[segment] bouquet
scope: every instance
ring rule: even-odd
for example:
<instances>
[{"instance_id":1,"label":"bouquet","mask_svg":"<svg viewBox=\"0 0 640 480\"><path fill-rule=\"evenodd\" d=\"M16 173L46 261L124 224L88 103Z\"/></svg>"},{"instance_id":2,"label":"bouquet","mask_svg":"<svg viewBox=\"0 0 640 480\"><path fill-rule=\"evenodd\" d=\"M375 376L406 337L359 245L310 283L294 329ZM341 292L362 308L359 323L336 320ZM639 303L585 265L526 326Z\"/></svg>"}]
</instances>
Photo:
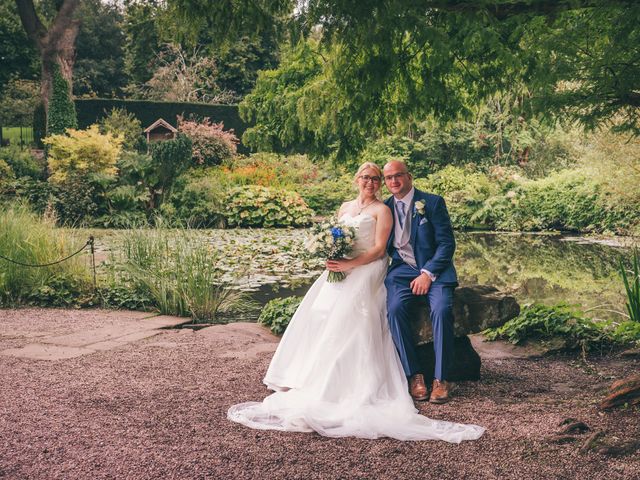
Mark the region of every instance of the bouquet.
<instances>
[{"instance_id":1,"label":"bouquet","mask_svg":"<svg viewBox=\"0 0 640 480\"><path fill-rule=\"evenodd\" d=\"M333 220L317 224L311 229L311 237L307 245L308 251L311 256L325 259L334 260L340 259L351 252L355 239L356 229ZM346 276L344 272L336 272L330 271L328 275L328 281L331 283L342 281Z\"/></svg>"}]
</instances>

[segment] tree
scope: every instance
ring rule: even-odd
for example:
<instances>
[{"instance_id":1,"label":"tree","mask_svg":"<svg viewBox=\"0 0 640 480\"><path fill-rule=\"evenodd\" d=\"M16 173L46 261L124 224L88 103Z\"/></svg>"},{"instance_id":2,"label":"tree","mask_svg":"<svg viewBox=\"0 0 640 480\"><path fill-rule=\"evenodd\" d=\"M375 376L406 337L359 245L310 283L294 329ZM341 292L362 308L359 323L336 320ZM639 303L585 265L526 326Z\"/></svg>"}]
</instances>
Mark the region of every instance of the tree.
<instances>
[{"instance_id":1,"label":"tree","mask_svg":"<svg viewBox=\"0 0 640 480\"><path fill-rule=\"evenodd\" d=\"M123 28L126 36L125 57L125 66L127 74L135 85L141 85L148 81L153 75L153 65L161 45L160 36L156 23L158 14L160 10L158 3L154 0L139 1L133 0L126 0L125 5L124 24Z\"/></svg>"},{"instance_id":2,"label":"tree","mask_svg":"<svg viewBox=\"0 0 640 480\"><path fill-rule=\"evenodd\" d=\"M212 57L202 54L197 47L189 51L185 49L180 45L169 43L165 45L157 60L158 65L153 75L142 87L142 96L147 99L161 101L184 102L229 103L224 101L224 94L216 84L216 66L215 61Z\"/></svg>"},{"instance_id":3,"label":"tree","mask_svg":"<svg viewBox=\"0 0 640 480\"><path fill-rule=\"evenodd\" d=\"M246 36L239 39L227 48L221 49L212 49L211 54L215 55L218 71L217 82L222 90L232 92L236 99L241 99L253 89L257 80L259 71L272 69L278 66L278 46L273 33L267 33L256 40Z\"/></svg>"},{"instance_id":4,"label":"tree","mask_svg":"<svg viewBox=\"0 0 640 480\"><path fill-rule=\"evenodd\" d=\"M73 91L76 96L88 95L106 98L119 97L128 80L125 70L125 55L124 48L126 40L122 25L124 20L118 5L104 3L100 0L84 0L78 12L78 17L81 23L77 39L76 57L74 66L73 85Z\"/></svg>"},{"instance_id":5,"label":"tree","mask_svg":"<svg viewBox=\"0 0 640 480\"><path fill-rule=\"evenodd\" d=\"M38 67L38 56L36 50L30 43L24 31L21 26L16 6L13 0L0 0L0 60L2 67L0 70L0 93L4 90L5 86L10 82L12 78L25 79L33 79L37 77Z\"/></svg>"},{"instance_id":6,"label":"tree","mask_svg":"<svg viewBox=\"0 0 640 480\"><path fill-rule=\"evenodd\" d=\"M377 0L354 2L347 0L312 0L301 2L227 0L224 4L232 10L248 3L253 5L254 13L237 20L228 38L236 38L239 30L247 28L253 17L262 22L268 13L277 25L284 19L308 35L315 30L321 32L322 42L329 54L321 76L313 78L316 85L321 77L338 88L337 97L341 99L340 121L331 122L333 135L341 135L339 128L356 124L365 132L385 131L398 121L429 116L449 120L471 114L475 106L496 93L512 90L512 86L522 84L531 90L532 102L526 102L522 108L536 107L545 114L572 112L589 126L620 118L621 128L638 131L637 117L640 14L640 7L631 0L479 0L426 0L421 2ZM214 31L223 31L224 21L206 9L213 3L202 0L169 0L198 30L204 25ZM307 104L317 111L317 120L335 116L336 101L306 95ZM569 108L576 99L580 101L577 108Z\"/></svg>"},{"instance_id":7,"label":"tree","mask_svg":"<svg viewBox=\"0 0 640 480\"><path fill-rule=\"evenodd\" d=\"M38 83L33 80L25 80L16 78L12 78L7 84L2 95L0 95L0 125L17 126L29 126L32 122L34 110L36 106L38 97Z\"/></svg>"},{"instance_id":8,"label":"tree","mask_svg":"<svg viewBox=\"0 0 640 480\"><path fill-rule=\"evenodd\" d=\"M54 74L57 68L68 86L68 94L71 95L72 78L75 55L75 44L80 24L76 17L76 13L80 4L80 0L61 0L55 4L55 16L48 27L43 23L36 10L33 0L15 0L18 11L22 24L27 35L35 45L40 55L41 67L41 97L47 113L53 88Z\"/></svg>"}]
</instances>

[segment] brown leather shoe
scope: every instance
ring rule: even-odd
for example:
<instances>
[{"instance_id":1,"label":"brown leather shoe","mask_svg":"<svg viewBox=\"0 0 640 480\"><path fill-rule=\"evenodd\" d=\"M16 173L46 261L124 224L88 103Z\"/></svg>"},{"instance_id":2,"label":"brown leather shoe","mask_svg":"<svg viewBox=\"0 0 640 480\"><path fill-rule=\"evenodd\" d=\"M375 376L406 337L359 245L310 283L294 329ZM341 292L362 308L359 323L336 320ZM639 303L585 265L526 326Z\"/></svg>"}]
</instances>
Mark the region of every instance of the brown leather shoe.
<instances>
[{"instance_id":1,"label":"brown leather shoe","mask_svg":"<svg viewBox=\"0 0 640 480\"><path fill-rule=\"evenodd\" d=\"M417 401L422 401L427 400L428 396L427 394L428 392L424 380L424 376L421 374L415 374L409 378L410 393L413 399Z\"/></svg>"},{"instance_id":2,"label":"brown leather shoe","mask_svg":"<svg viewBox=\"0 0 640 480\"><path fill-rule=\"evenodd\" d=\"M435 378L433 382L432 392L429 401L435 404L442 404L448 402L450 399L450 383L446 381L441 381Z\"/></svg>"}]
</instances>

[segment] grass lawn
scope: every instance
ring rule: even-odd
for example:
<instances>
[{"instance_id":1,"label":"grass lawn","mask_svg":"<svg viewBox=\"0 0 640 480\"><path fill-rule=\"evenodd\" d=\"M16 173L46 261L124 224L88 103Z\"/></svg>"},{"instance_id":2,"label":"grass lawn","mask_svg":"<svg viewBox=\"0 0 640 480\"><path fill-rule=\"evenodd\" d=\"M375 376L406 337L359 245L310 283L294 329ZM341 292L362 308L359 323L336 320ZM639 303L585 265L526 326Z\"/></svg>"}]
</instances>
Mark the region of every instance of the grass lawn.
<instances>
[{"instance_id":1,"label":"grass lawn","mask_svg":"<svg viewBox=\"0 0 640 480\"><path fill-rule=\"evenodd\" d=\"M30 127L2 127L2 137L5 141L9 139L10 145L29 144L33 142L33 129Z\"/></svg>"}]
</instances>

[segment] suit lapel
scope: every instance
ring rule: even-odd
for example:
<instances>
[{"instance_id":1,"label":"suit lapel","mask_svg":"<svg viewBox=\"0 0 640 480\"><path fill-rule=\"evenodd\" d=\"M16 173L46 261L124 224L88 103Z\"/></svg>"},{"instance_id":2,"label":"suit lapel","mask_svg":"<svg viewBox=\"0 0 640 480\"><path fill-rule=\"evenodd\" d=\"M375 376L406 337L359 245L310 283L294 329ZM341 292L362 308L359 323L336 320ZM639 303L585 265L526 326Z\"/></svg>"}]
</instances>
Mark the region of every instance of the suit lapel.
<instances>
[{"instance_id":1,"label":"suit lapel","mask_svg":"<svg viewBox=\"0 0 640 480\"><path fill-rule=\"evenodd\" d=\"M387 244L387 250L389 250L393 244L395 231L395 205L393 200L393 196L388 199L386 203L387 205L390 209L392 214L393 226L391 230Z\"/></svg>"},{"instance_id":2,"label":"suit lapel","mask_svg":"<svg viewBox=\"0 0 640 480\"><path fill-rule=\"evenodd\" d=\"M417 214L414 215L415 211L415 201L421 199L421 192L416 189L412 200L409 212L411 216L411 228L410 243L414 252L415 252L416 235L420 220Z\"/></svg>"}]
</instances>

